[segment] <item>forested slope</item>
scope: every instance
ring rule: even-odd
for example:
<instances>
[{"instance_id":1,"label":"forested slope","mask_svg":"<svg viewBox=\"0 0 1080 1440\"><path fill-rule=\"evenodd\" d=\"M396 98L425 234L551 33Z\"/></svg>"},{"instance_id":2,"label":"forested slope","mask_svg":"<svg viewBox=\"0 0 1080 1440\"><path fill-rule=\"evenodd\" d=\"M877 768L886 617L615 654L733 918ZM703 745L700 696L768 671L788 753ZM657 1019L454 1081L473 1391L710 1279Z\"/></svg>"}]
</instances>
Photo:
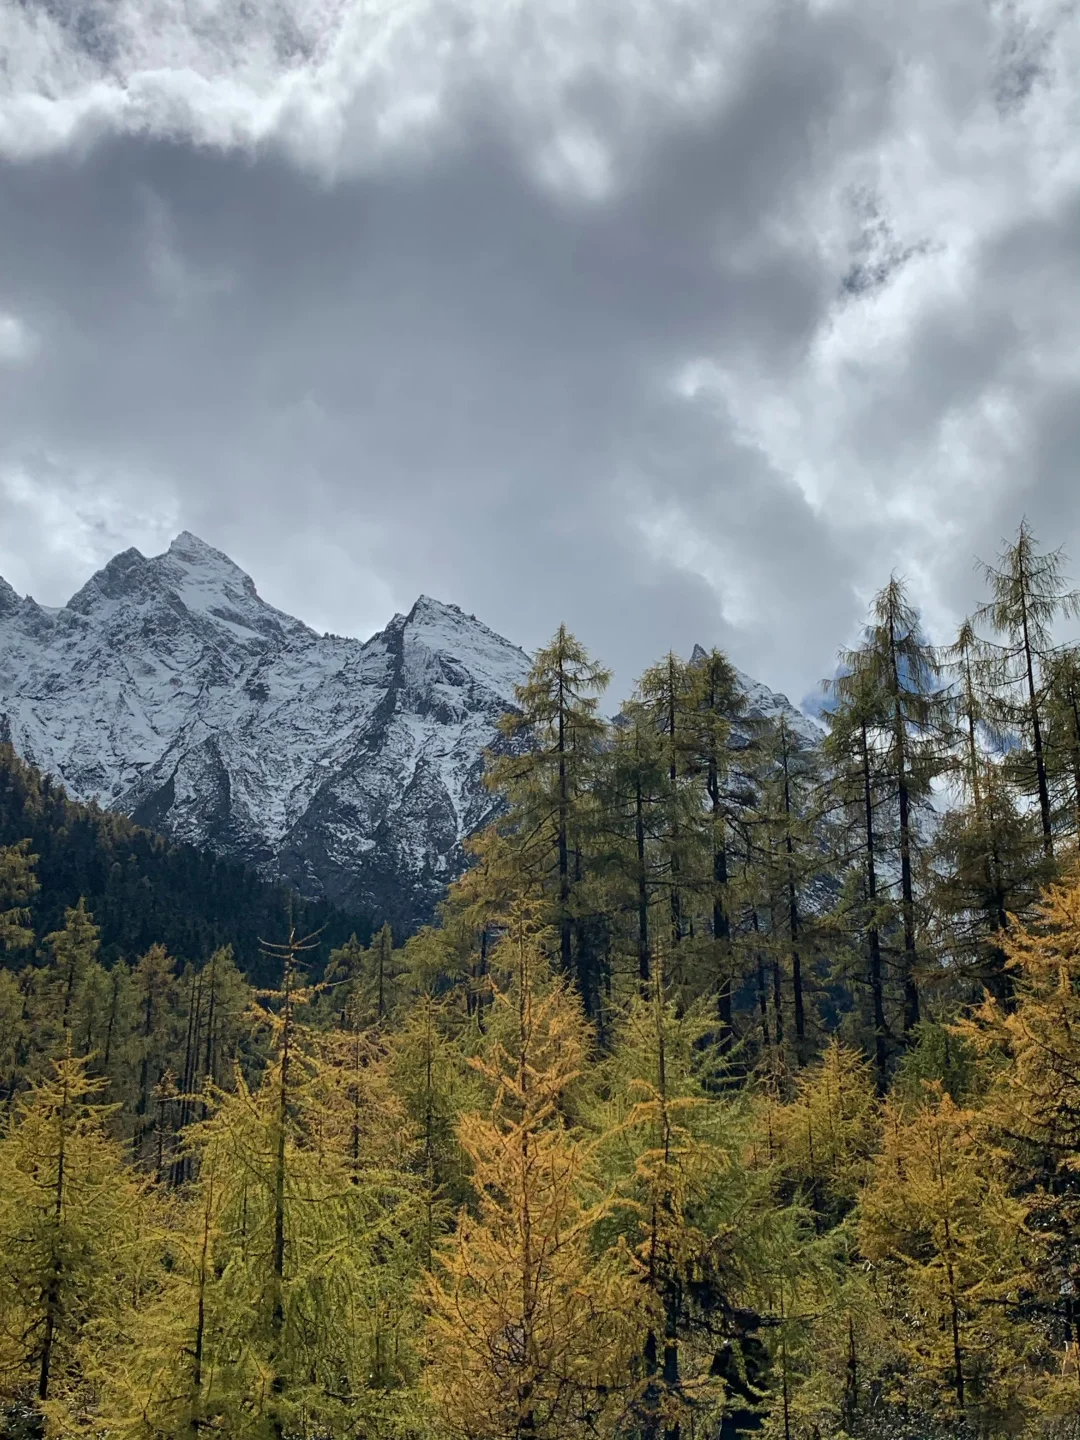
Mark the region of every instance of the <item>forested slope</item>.
<instances>
[{"instance_id":1,"label":"forested slope","mask_svg":"<svg viewBox=\"0 0 1080 1440\"><path fill-rule=\"evenodd\" d=\"M323 927L327 946L341 943L353 930L368 939L371 925L364 916L347 916L327 905L300 899L288 887L270 885L241 866L186 845L176 844L139 827L121 815L70 801L61 788L16 757L10 746L0 745L0 846L27 840L37 860L38 887L30 901L33 929L43 935L62 926L65 909L84 897L101 932L101 958L108 964L119 958L133 959L157 942L182 959L201 960L223 945L230 944L242 969L254 978L261 974L260 938L279 938L287 928L290 905L297 924L308 931Z\"/></svg>"}]
</instances>

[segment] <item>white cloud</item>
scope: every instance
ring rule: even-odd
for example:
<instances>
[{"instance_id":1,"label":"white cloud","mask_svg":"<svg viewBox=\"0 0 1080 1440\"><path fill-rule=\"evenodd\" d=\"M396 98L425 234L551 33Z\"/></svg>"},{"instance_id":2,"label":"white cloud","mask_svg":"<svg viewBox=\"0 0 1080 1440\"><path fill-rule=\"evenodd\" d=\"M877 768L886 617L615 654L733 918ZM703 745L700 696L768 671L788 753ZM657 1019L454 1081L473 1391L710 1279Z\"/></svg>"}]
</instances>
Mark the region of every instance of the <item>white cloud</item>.
<instances>
[{"instance_id":1,"label":"white cloud","mask_svg":"<svg viewBox=\"0 0 1080 1440\"><path fill-rule=\"evenodd\" d=\"M8 58L0 99L0 152L22 159L84 144L105 132L188 139L207 147L251 149L270 143L326 176L370 170L390 154L454 142L458 123L480 95L495 96L542 182L591 196L612 184L612 148L631 146L668 125L705 112L738 89L745 59L759 35L790 7L782 0L761 0L757 5L715 6L708 0L547 0L542 7L506 0L278 0L253 5L234 0L83 0L78 27L33 2L0 10L0 49ZM599 120L588 95L602 93L604 118Z\"/></svg>"},{"instance_id":2,"label":"white cloud","mask_svg":"<svg viewBox=\"0 0 1080 1440\"><path fill-rule=\"evenodd\" d=\"M54 605L64 604L79 585L117 552L133 545L151 554L165 548L179 528L177 504L165 488L143 476L119 475L111 465L105 472L65 464L54 457L39 456L31 466L6 465L0 472L0 503L5 521L0 532L0 574L21 593L32 592L39 602Z\"/></svg>"},{"instance_id":3,"label":"white cloud","mask_svg":"<svg viewBox=\"0 0 1080 1440\"><path fill-rule=\"evenodd\" d=\"M791 368L768 368L743 353L691 360L671 378L676 393L715 412L734 439L796 484L822 522L849 539L852 587L866 598L894 567L907 574L932 626L944 637L958 620L957 571L967 569L973 521L1012 505L1018 521L1040 428L1040 403L1049 393L1080 390L1080 286L1075 217L1080 211L1080 35L1076 5L914 6L906 16L908 55L892 80L890 122L870 145L839 154L822 187L808 190L786 222L813 243L836 275L847 275L850 290L827 309ZM1021 71L1025 56L1033 56L1024 97L1002 103L1003 70ZM691 567L708 579L715 563L697 541Z\"/></svg>"},{"instance_id":4,"label":"white cloud","mask_svg":"<svg viewBox=\"0 0 1080 1440\"><path fill-rule=\"evenodd\" d=\"M64 289L68 348L22 409L36 408L32 442L92 450L78 504L100 485L105 512L85 511L43 471L50 500L16 498L45 551L85 557L159 532L125 479L144 454L186 505L182 519L271 581L275 600L316 623L372 625L409 584L513 604L529 573L548 622L547 574L522 554L548 542L532 496L575 513L582 553L606 555L607 573L576 567L586 625L616 595L608 630L630 629L625 600L633 588L654 631L670 624L635 570L643 553L672 581L671 614L711 594L723 619L755 646L774 633L774 679L796 692L821 670L864 599L897 567L942 634L971 598L970 553L1012 526L1031 500L1055 542L1080 550L1069 420L1080 401L1080 25L1075 0L384 0L80 0L78 34L33 0L0 8L0 149L22 173L56 150L89 151L102 135L139 137L114 164L109 203L122 214L132 185L145 200L133 220L98 230L102 305L83 304L86 252L75 243L42 283ZM128 222L152 293L136 298L100 258ZM637 479L628 510L609 499L627 450ZM23 359L21 321L0 319L0 358ZM485 617L522 640L535 615L522 608ZM240 151L253 163L227 168L199 150ZM288 560L300 525L306 580ZM250 218L224 194L229 185L251 200ZM22 441L16 399L7 431Z\"/></svg>"},{"instance_id":5,"label":"white cloud","mask_svg":"<svg viewBox=\"0 0 1080 1440\"><path fill-rule=\"evenodd\" d=\"M0 311L0 364L18 364L31 358L37 349L37 338L27 325L15 315Z\"/></svg>"}]
</instances>

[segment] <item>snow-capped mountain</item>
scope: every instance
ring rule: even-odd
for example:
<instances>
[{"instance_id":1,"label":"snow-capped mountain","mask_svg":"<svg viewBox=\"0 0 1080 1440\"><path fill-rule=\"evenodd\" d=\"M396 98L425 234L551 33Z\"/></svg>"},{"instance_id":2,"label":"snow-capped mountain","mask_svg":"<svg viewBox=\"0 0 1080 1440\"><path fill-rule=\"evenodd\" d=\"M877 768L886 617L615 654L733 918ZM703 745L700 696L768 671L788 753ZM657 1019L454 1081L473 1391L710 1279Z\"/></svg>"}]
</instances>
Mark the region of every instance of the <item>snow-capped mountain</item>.
<instances>
[{"instance_id":1,"label":"snow-capped mountain","mask_svg":"<svg viewBox=\"0 0 1080 1440\"><path fill-rule=\"evenodd\" d=\"M261 600L251 579L225 555L185 531L162 556L147 558L133 548L115 557L62 608L52 610L20 596L0 578L0 733L23 757L58 778L73 796L125 812L146 826L245 862L267 876L289 881L302 892L406 927L428 918L446 883L464 868L463 840L487 822L497 808L482 783L483 751L503 744L497 727L530 663L526 653L459 609L425 597L367 641L320 634ZM773 716L781 706L797 726L817 728L785 699L746 679L752 709Z\"/></svg>"},{"instance_id":2,"label":"snow-capped mountain","mask_svg":"<svg viewBox=\"0 0 1080 1440\"><path fill-rule=\"evenodd\" d=\"M261 600L251 580L227 557L186 532L161 556L147 559L134 549L117 556L58 611L47 610L0 581L0 730L21 755L61 780L73 796L123 811L149 827L234 857L335 903L407 925L427 916L443 886L462 866L461 840L487 822L494 804L481 783L484 748L497 742L497 718L514 703L513 687L530 665L526 654L459 609L424 597L367 642L319 634Z\"/></svg>"}]
</instances>

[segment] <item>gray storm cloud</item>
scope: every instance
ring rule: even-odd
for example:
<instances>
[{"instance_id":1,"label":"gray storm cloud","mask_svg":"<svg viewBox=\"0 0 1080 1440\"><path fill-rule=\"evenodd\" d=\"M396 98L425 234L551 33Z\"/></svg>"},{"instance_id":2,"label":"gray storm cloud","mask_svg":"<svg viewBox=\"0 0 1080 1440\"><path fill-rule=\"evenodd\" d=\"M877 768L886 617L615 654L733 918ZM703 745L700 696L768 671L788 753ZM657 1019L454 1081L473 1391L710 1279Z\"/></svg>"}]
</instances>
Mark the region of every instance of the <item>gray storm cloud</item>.
<instances>
[{"instance_id":1,"label":"gray storm cloud","mask_svg":"<svg viewBox=\"0 0 1080 1440\"><path fill-rule=\"evenodd\" d=\"M708 0L573 0L531 6L459 0L242 5L8 0L0 16L0 570L46 603L60 602L118 547L160 548L184 526L233 554L272 601L324 629L367 634L425 590L457 603L528 647L565 619L617 670L621 687L666 648L721 642L744 669L798 696L829 670L875 587L901 569L941 638L977 595L971 556L990 553L1025 511L1044 540L1080 552L1076 478L1080 423L1080 25L1073 4L825 0L719 6Z\"/></svg>"}]
</instances>

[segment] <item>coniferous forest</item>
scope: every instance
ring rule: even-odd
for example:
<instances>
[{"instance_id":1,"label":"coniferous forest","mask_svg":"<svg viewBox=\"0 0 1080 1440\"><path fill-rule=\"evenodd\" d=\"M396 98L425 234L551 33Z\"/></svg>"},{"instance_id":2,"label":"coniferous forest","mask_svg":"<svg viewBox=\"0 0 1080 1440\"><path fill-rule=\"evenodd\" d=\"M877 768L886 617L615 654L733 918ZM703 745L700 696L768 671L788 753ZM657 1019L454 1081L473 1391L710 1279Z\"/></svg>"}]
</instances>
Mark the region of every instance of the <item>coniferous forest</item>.
<instances>
[{"instance_id":1,"label":"coniferous forest","mask_svg":"<svg viewBox=\"0 0 1080 1440\"><path fill-rule=\"evenodd\" d=\"M179 959L203 957L226 943L233 947L237 961L251 979L274 978L263 974L260 936L277 933L292 917L304 929L320 928L324 944L339 945L355 930L367 941L372 929L366 917L344 914L325 903L304 900L286 887L266 883L236 863L154 835L122 815L71 802L60 787L17 759L9 746L0 743L0 846L28 843L37 882L26 902L35 935L62 929L66 909L84 899L99 930L100 957L105 964L143 953L152 943L162 943ZM33 949L6 955L8 965L24 963Z\"/></svg>"},{"instance_id":2,"label":"coniferous forest","mask_svg":"<svg viewBox=\"0 0 1080 1440\"><path fill-rule=\"evenodd\" d=\"M431 926L396 944L389 927L344 938L321 914L263 906L243 921L263 941L257 957L221 943L221 915L202 916L195 858L141 880L137 838L109 864L78 862L41 813L67 801L8 758L0 875L0 1435L253 1440L735 1440L1080 1438L1080 646L1061 643L1078 611L1060 553L1041 548L1025 525L985 573L985 602L946 649L928 644L904 583L894 577L875 598L858 646L840 655L821 744L750 715L724 653L660 659L611 722L602 717L607 673L563 627L537 655L487 782L506 804ZM58 879L105 875L59 901Z\"/></svg>"}]
</instances>

